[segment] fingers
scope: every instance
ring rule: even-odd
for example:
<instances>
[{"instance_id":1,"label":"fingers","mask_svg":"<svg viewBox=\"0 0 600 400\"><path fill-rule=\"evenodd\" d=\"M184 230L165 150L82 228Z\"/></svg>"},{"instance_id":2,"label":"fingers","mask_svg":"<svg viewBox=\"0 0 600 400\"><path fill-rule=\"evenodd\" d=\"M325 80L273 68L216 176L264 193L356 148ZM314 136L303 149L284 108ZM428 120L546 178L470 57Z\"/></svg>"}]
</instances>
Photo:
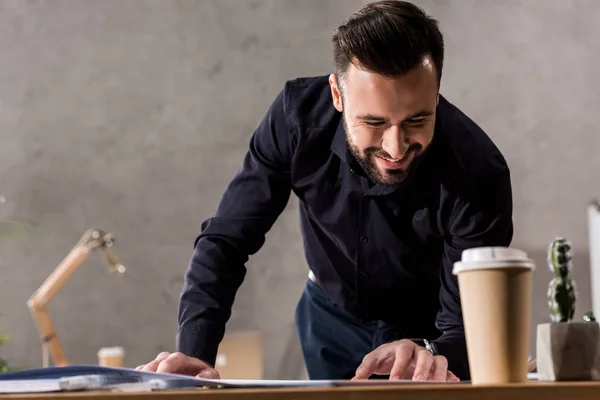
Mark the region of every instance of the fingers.
<instances>
[{"instance_id":1,"label":"fingers","mask_svg":"<svg viewBox=\"0 0 600 400\"><path fill-rule=\"evenodd\" d=\"M141 371L145 371L156 372L158 367L161 362L170 356L170 353L166 352L161 352L156 358L156 359L147 364L143 365L140 369Z\"/></svg>"},{"instance_id":2,"label":"fingers","mask_svg":"<svg viewBox=\"0 0 600 400\"><path fill-rule=\"evenodd\" d=\"M431 379L434 381L438 381L443 382L447 381L449 374L453 374L448 371L448 363L446 358L441 356L433 357L433 362L431 368L432 375Z\"/></svg>"},{"instance_id":3,"label":"fingers","mask_svg":"<svg viewBox=\"0 0 600 400\"><path fill-rule=\"evenodd\" d=\"M430 375L430 371L434 362L434 356L427 350L423 348L419 348L415 353L416 360L414 373L412 379L418 381L427 380L428 376ZM444 371L444 379L445 377L445 369Z\"/></svg>"},{"instance_id":4,"label":"fingers","mask_svg":"<svg viewBox=\"0 0 600 400\"><path fill-rule=\"evenodd\" d=\"M361 365L356 369L355 377L351 380L367 379L374 374L388 374L394 362L395 356L395 346L390 344L386 344L380 346L376 349L364 357Z\"/></svg>"},{"instance_id":5,"label":"fingers","mask_svg":"<svg viewBox=\"0 0 600 400\"><path fill-rule=\"evenodd\" d=\"M219 374L216 370L197 358L189 357L182 353L178 352L173 353L163 352L156 357L156 359L146 364L136 367L136 370L142 371L162 373L170 373L202 377L212 379L219 379Z\"/></svg>"},{"instance_id":6,"label":"fingers","mask_svg":"<svg viewBox=\"0 0 600 400\"><path fill-rule=\"evenodd\" d=\"M196 375L198 378L215 379L220 379L220 375L219 375L218 371L212 368L209 368L202 371Z\"/></svg>"},{"instance_id":7,"label":"fingers","mask_svg":"<svg viewBox=\"0 0 600 400\"><path fill-rule=\"evenodd\" d=\"M421 353L417 349L417 345L410 341L400 342L396 348L395 355L395 359L390 371L390 380L396 380L401 379L411 361L416 353ZM415 368L419 368L419 359L417 359L417 363ZM417 369L415 369L416 374Z\"/></svg>"},{"instance_id":8,"label":"fingers","mask_svg":"<svg viewBox=\"0 0 600 400\"><path fill-rule=\"evenodd\" d=\"M368 354L364 357L362 362L360 366L356 370L354 378L352 380L364 379L368 379L372 375L376 369L377 361L377 350Z\"/></svg>"},{"instance_id":9,"label":"fingers","mask_svg":"<svg viewBox=\"0 0 600 400\"><path fill-rule=\"evenodd\" d=\"M448 371L448 360L443 356L434 356L426 349L419 346L412 341L408 340L401 340L380 346L375 350L365 356L360 366L358 367L352 380L367 379L374 374L390 374L390 380L405 379L411 379L415 381L423 381L430 380L442 382L460 382L459 378L455 376L452 372Z\"/></svg>"},{"instance_id":10,"label":"fingers","mask_svg":"<svg viewBox=\"0 0 600 400\"><path fill-rule=\"evenodd\" d=\"M196 358L190 357L177 351L161 361L157 368L157 372L162 373L172 373L214 379L218 379L219 375L217 371L206 363Z\"/></svg>"},{"instance_id":11,"label":"fingers","mask_svg":"<svg viewBox=\"0 0 600 400\"><path fill-rule=\"evenodd\" d=\"M448 360L443 356L435 356L431 367L430 374L428 380L443 382L460 382L460 379L454 374L448 370Z\"/></svg>"},{"instance_id":12,"label":"fingers","mask_svg":"<svg viewBox=\"0 0 600 400\"><path fill-rule=\"evenodd\" d=\"M161 360L155 372L164 373L170 373L185 374L187 369L193 369L192 365L194 361L201 363L201 361L187 356L180 352L176 352L171 354L167 357Z\"/></svg>"},{"instance_id":13,"label":"fingers","mask_svg":"<svg viewBox=\"0 0 600 400\"><path fill-rule=\"evenodd\" d=\"M447 373L446 380L449 382L460 382L460 379L450 371L447 371Z\"/></svg>"}]
</instances>

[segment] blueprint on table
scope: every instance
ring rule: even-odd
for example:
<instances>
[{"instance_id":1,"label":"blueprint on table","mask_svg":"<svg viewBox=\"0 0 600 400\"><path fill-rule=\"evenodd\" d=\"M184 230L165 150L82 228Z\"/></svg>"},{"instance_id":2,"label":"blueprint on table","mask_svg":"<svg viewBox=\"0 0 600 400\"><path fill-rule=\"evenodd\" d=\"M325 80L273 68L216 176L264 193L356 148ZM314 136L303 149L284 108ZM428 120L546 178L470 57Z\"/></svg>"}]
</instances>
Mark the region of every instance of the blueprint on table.
<instances>
[{"instance_id":1,"label":"blueprint on table","mask_svg":"<svg viewBox=\"0 0 600 400\"><path fill-rule=\"evenodd\" d=\"M364 380L360 381L340 380L251 380L229 379L207 379L175 374L169 374L139 371L134 369L97 366L98 365L76 365L74 366L39 368L0 374L0 393L65 391L82 390L96 390L121 385L129 385L137 383L146 383L145 390L163 390L205 388L267 388L290 387L327 387L342 386L371 385L421 384L434 382L418 382L407 380L390 381L386 380Z\"/></svg>"}]
</instances>

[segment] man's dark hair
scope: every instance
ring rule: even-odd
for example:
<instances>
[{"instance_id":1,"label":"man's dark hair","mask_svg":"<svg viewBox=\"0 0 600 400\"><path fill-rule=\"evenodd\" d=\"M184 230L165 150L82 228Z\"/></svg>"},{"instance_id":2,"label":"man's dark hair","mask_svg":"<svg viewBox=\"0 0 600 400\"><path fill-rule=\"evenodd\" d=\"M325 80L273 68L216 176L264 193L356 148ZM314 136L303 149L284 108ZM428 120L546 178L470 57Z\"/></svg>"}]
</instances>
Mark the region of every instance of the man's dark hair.
<instances>
[{"instance_id":1,"label":"man's dark hair","mask_svg":"<svg viewBox=\"0 0 600 400\"><path fill-rule=\"evenodd\" d=\"M441 79L444 55L444 47L443 36L439 29L437 21L429 16L421 9L415 5L406 1L390 0L385 0L370 3L354 14L334 31L332 40L336 75L342 79L350 63L354 63L359 68L388 77L395 77L403 75L421 63L426 55L430 55L435 66L439 86Z\"/></svg>"}]
</instances>

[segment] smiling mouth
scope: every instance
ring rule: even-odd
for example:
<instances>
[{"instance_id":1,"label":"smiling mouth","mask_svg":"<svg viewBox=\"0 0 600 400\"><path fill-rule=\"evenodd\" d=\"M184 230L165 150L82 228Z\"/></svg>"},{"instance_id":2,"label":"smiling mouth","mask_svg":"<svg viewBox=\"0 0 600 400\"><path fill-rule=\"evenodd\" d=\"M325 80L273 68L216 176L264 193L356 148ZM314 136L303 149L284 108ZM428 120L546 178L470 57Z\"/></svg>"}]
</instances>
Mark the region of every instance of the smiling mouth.
<instances>
[{"instance_id":1,"label":"smiling mouth","mask_svg":"<svg viewBox=\"0 0 600 400\"><path fill-rule=\"evenodd\" d=\"M410 150L400 158L395 160L391 159L375 154L374 154L376 158L380 160L379 164L381 164L386 169L398 169L403 167L409 163L413 153L414 153L414 150Z\"/></svg>"},{"instance_id":2,"label":"smiling mouth","mask_svg":"<svg viewBox=\"0 0 600 400\"><path fill-rule=\"evenodd\" d=\"M378 157L386 161L394 163L397 163L401 161L406 158L405 156L396 160L376 155Z\"/></svg>"}]
</instances>

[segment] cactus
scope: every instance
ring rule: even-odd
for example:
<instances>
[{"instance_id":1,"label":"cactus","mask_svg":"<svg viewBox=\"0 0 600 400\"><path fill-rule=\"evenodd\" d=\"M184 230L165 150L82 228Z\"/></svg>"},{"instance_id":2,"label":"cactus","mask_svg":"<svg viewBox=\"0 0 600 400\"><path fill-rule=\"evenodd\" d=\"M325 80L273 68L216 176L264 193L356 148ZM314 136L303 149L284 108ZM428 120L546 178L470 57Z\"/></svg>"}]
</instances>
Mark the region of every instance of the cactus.
<instances>
[{"instance_id":1,"label":"cactus","mask_svg":"<svg viewBox=\"0 0 600 400\"><path fill-rule=\"evenodd\" d=\"M548 262L550 269L554 274L554 278L550 281L548 289L548 302L550 310L550 317L553 322L567 322L572 321L574 315L576 298L575 289L575 282L571 279L572 259L572 255L571 244L567 239L559 237L552 241L549 247L548 254Z\"/></svg>"}]
</instances>

